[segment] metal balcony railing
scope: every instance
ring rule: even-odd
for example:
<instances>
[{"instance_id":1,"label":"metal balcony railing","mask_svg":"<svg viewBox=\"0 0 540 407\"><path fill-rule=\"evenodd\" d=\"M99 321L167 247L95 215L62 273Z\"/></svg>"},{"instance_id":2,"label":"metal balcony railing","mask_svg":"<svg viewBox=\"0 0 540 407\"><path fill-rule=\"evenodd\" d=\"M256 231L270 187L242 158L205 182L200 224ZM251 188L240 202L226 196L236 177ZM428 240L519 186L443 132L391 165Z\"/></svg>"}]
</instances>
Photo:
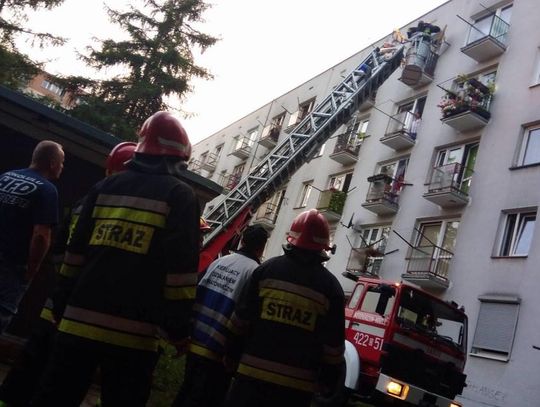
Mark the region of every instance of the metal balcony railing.
<instances>
[{"instance_id":1,"label":"metal balcony railing","mask_svg":"<svg viewBox=\"0 0 540 407\"><path fill-rule=\"evenodd\" d=\"M237 185L241 178L241 174L221 174L218 180L218 184L222 186L226 192L230 191L232 189Z\"/></svg>"},{"instance_id":2,"label":"metal balcony railing","mask_svg":"<svg viewBox=\"0 0 540 407\"><path fill-rule=\"evenodd\" d=\"M385 201L391 204L398 205L399 192L401 188L401 184L396 180L388 175L384 174L378 174L367 178L370 183L366 199L366 202L370 203L375 202Z\"/></svg>"},{"instance_id":3,"label":"metal balcony railing","mask_svg":"<svg viewBox=\"0 0 540 407\"><path fill-rule=\"evenodd\" d=\"M356 156L358 155L361 144L361 138L359 134L355 132L349 131L348 132L341 134L337 136L337 140L333 152L333 154L344 152L348 152Z\"/></svg>"},{"instance_id":4,"label":"metal balcony railing","mask_svg":"<svg viewBox=\"0 0 540 407\"><path fill-rule=\"evenodd\" d=\"M243 156L249 156L253 142L250 137L247 136L240 138L237 140L234 148L232 154L238 155L239 154Z\"/></svg>"},{"instance_id":5,"label":"metal balcony railing","mask_svg":"<svg viewBox=\"0 0 540 407\"><path fill-rule=\"evenodd\" d=\"M436 166L433 170L428 188L428 192L457 192L468 196L470 182L473 172L472 170L465 167L458 163L452 163L437 167Z\"/></svg>"},{"instance_id":6,"label":"metal balcony railing","mask_svg":"<svg viewBox=\"0 0 540 407\"><path fill-rule=\"evenodd\" d=\"M427 246L418 246L411 249L410 255L407 268L407 274L412 275L418 274L425 275L427 274L436 279L447 281L450 262L453 256L453 253L440 247L433 245L429 245Z\"/></svg>"},{"instance_id":7,"label":"metal balcony railing","mask_svg":"<svg viewBox=\"0 0 540 407\"><path fill-rule=\"evenodd\" d=\"M257 211L255 217L255 221L258 221L271 224L275 224L278 214L279 209L278 205L270 202L265 202Z\"/></svg>"},{"instance_id":8,"label":"metal balcony railing","mask_svg":"<svg viewBox=\"0 0 540 407\"><path fill-rule=\"evenodd\" d=\"M201 173L202 166L202 162L199 160L193 160L189 163L188 168L189 171L199 174Z\"/></svg>"},{"instance_id":9,"label":"metal balcony railing","mask_svg":"<svg viewBox=\"0 0 540 407\"><path fill-rule=\"evenodd\" d=\"M492 98L492 90L477 79L472 78L464 81L454 80L449 88L439 85L442 89L446 90L446 94L438 105L441 109L444 120L445 119L464 112L472 111L489 120L491 115L489 111Z\"/></svg>"},{"instance_id":10,"label":"metal balcony railing","mask_svg":"<svg viewBox=\"0 0 540 407\"><path fill-rule=\"evenodd\" d=\"M413 42L406 52L405 61L405 67L410 66L418 67L422 72L433 77L438 59L438 54L432 51L431 41L421 37Z\"/></svg>"},{"instance_id":11,"label":"metal balcony railing","mask_svg":"<svg viewBox=\"0 0 540 407\"><path fill-rule=\"evenodd\" d=\"M384 256L386 242L381 242L380 244L368 247L363 246L356 248L352 248L349 257L346 270L354 275L358 275L361 274L374 277L379 276L381 266Z\"/></svg>"},{"instance_id":12,"label":"metal balcony railing","mask_svg":"<svg viewBox=\"0 0 540 407\"><path fill-rule=\"evenodd\" d=\"M347 195L346 192L341 191L333 189L328 189L330 190L321 191L316 208L321 211L330 211L340 215L342 214Z\"/></svg>"},{"instance_id":13,"label":"metal balcony railing","mask_svg":"<svg viewBox=\"0 0 540 407\"><path fill-rule=\"evenodd\" d=\"M490 37L501 43L503 46L506 45L507 39L507 34L509 30L510 25L498 16L493 15L489 30L479 28L479 23L475 24L471 24L467 40L466 46L483 39L487 37Z\"/></svg>"},{"instance_id":14,"label":"metal balcony railing","mask_svg":"<svg viewBox=\"0 0 540 407\"><path fill-rule=\"evenodd\" d=\"M216 167L220 156L215 153L210 153L207 157L204 163L203 162L203 167L208 170L211 171L215 170Z\"/></svg>"},{"instance_id":15,"label":"metal balcony railing","mask_svg":"<svg viewBox=\"0 0 540 407\"><path fill-rule=\"evenodd\" d=\"M404 134L408 136L412 139L416 139L416 133L419 123L421 119L419 115L418 118L415 113L409 111L405 111L397 114L391 117L387 125L385 136L399 133Z\"/></svg>"}]
</instances>

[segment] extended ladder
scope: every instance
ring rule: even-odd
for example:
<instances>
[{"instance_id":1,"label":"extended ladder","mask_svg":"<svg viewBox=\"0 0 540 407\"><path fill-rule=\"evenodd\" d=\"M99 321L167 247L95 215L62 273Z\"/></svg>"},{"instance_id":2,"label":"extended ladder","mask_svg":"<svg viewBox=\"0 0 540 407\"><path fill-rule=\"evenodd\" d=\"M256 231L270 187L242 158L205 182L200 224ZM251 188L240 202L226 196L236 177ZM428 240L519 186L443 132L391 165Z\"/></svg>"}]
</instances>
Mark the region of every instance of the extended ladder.
<instances>
[{"instance_id":1,"label":"extended ladder","mask_svg":"<svg viewBox=\"0 0 540 407\"><path fill-rule=\"evenodd\" d=\"M213 229L204 242L205 247L217 236L238 216L250 208L255 210L288 181L291 175L312 158L339 126L347 122L360 105L374 93L395 70L400 65L405 47L401 45L387 61L375 51L374 51L355 69L318 105L294 129L287 138L280 143L231 190L221 202L205 215L207 221L212 225Z\"/></svg>"}]
</instances>

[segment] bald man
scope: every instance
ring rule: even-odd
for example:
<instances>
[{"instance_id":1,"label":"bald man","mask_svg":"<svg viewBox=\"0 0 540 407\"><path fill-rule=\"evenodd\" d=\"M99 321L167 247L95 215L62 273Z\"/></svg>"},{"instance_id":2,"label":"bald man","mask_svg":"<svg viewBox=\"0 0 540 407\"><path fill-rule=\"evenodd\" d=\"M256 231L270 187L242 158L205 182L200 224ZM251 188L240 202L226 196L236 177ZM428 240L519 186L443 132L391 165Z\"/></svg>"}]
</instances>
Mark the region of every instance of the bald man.
<instances>
[{"instance_id":1,"label":"bald man","mask_svg":"<svg viewBox=\"0 0 540 407\"><path fill-rule=\"evenodd\" d=\"M58 223L58 197L57 188L49 181L58 179L63 169L64 153L61 144L46 140L38 143L33 152L31 164L28 168L9 171L0 175L0 333L4 332L15 314L28 285L38 270L51 242L52 227Z\"/></svg>"}]
</instances>

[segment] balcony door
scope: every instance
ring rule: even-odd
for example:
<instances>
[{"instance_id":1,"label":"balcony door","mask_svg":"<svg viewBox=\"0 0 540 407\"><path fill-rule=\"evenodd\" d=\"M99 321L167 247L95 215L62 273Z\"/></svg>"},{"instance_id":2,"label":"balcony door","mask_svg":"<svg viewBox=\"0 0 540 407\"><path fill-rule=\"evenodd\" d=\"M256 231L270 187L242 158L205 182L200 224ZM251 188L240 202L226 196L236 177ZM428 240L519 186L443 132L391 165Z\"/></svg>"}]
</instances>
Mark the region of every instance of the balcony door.
<instances>
[{"instance_id":1,"label":"balcony door","mask_svg":"<svg viewBox=\"0 0 540 407\"><path fill-rule=\"evenodd\" d=\"M447 181L450 183L462 192L468 193L469 191L479 146L478 142L462 145L452 147L439 151L436 162L436 169L447 168L449 171L442 171L452 178Z\"/></svg>"}]
</instances>

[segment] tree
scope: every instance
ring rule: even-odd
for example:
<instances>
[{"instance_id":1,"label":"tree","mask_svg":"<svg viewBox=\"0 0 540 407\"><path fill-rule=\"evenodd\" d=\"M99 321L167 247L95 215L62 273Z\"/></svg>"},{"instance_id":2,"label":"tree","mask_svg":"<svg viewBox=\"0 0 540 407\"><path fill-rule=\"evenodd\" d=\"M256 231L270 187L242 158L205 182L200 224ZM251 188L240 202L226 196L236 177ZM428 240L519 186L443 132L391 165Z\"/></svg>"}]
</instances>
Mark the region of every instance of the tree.
<instances>
[{"instance_id":1,"label":"tree","mask_svg":"<svg viewBox=\"0 0 540 407\"><path fill-rule=\"evenodd\" d=\"M198 31L193 24L203 21L202 14L209 6L201 0L145 0L142 7L138 8L131 5L127 11L119 11L106 8L112 22L118 25L126 32L128 39L119 41L108 39L101 42L99 48L88 48L89 54L80 56L88 65L98 70L123 68L124 73L113 78L102 80L93 80L82 77L66 77L63 85L71 92L81 89L77 96L81 102L69 113L117 136L128 139L135 137L135 130L152 114L159 110L170 108L163 98L174 96L182 100L191 89L191 81L195 77L211 80L212 76L208 70L195 64L192 49L198 47L203 52L219 39Z\"/></svg>"},{"instance_id":2,"label":"tree","mask_svg":"<svg viewBox=\"0 0 540 407\"><path fill-rule=\"evenodd\" d=\"M41 8L50 9L61 4L65 0L0 0L0 83L16 89L27 83L30 79L38 73L41 67L39 63L33 61L26 55L22 53L17 49L15 41L17 38L22 37L33 45L41 46L48 45L59 45L63 43L64 39L48 33L36 32L26 26L27 16L26 12L29 10L37 10Z\"/></svg>"}]
</instances>

